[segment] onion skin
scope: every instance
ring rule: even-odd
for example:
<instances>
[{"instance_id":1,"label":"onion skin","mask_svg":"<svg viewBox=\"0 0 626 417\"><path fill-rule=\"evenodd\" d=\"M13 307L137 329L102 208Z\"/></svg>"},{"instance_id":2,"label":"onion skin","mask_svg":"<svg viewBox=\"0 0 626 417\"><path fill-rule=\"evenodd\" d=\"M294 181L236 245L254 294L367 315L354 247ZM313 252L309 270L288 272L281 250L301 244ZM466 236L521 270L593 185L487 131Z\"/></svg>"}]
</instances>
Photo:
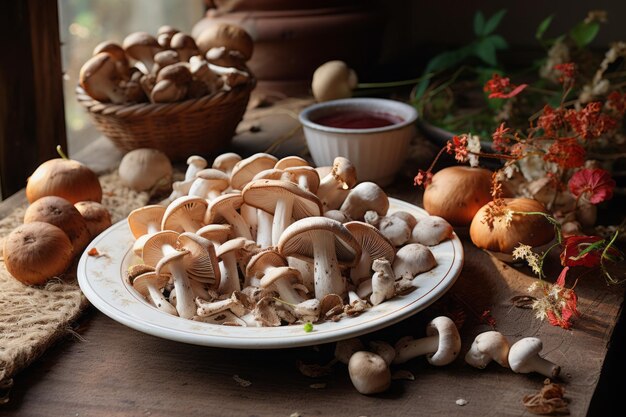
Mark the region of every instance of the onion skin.
<instances>
[{"instance_id":1,"label":"onion skin","mask_svg":"<svg viewBox=\"0 0 626 417\"><path fill-rule=\"evenodd\" d=\"M73 204L80 201L91 201L102 202L102 189L97 176L92 170L79 162L74 160L68 159L55 158L42 163L33 173L28 180L26 188L26 194L29 204L42 197L52 195L61 197L67 200Z\"/></svg>"},{"instance_id":2,"label":"onion skin","mask_svg":"<svg viewBox=\"0 0 626 417\"><path fill-rule=\"evenodd\" d=\"M452 226L468 226L480 208L492 200L491 191L491 182L492 172L486 169L463 166L452 166L441 170L434 174L431 183L427 185L423 198L423 204L425 209L429 214L441 217L448 221Z\"/></svg>"},{"instance_id":3,"label":"onion skin","mask_svg":"<svg viewBox=\"0 0 626 417\"><path fill-rule=\"evenodd\" d=\"M510 255L520 243L535 247L547 244L554 238L554 228L545 217L538 215L531 215L513 214L511 224L507 227L504 216L497 217L493 223L493 229L490 228L485 219L486 210L491 203L488 203L479 210L472 222L470 228L470 236L472 241L477 247L491 251ZM522 212L546 212L545 207L538 201L526 198L505 198L505 205L508 210Z\"/></svg>"},{"instance_id":4,"label":"onion skin","mask_svg":"<svg viewBox=\"0 0 626 417\"><path fill-rule=\"evenodd\" d=\"M67 235L59 228L51 224L40 222L33 222L16 227L4 240L3 251L4 263L9 273L19 281L27 285L39 285L45 283L48 279L61 274L67 270L73 259L73 247Z\"/></svg>"}]
</instances>

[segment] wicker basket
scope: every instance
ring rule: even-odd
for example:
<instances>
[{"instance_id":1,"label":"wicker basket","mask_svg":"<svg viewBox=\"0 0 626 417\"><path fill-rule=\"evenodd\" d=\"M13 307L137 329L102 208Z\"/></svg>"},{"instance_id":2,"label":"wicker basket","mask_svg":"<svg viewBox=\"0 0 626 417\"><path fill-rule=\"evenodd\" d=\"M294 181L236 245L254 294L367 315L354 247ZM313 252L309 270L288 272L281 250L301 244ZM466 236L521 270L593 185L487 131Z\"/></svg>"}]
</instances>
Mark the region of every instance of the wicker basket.
<instances>
[{"instance_id":1,"label":"wicker basket","mask_svg":"<svg viewBox=\"0 0 626 417\"><path fill-rule=\"evenodd\" d=\"M99 102L90 97L79 87L76 92L78 101L86 108L96 127L120 149L125 152L135 149L147 147L162 150L172 161L181 161L194 154L205 155L215 152L227 146L244 114L251 93L256 83L252 78L248 83L240 85L229 91L223 91L196 99L175 103L156 104L151 102L132 105L119 105Z\"/></svg>"}]
</instances>

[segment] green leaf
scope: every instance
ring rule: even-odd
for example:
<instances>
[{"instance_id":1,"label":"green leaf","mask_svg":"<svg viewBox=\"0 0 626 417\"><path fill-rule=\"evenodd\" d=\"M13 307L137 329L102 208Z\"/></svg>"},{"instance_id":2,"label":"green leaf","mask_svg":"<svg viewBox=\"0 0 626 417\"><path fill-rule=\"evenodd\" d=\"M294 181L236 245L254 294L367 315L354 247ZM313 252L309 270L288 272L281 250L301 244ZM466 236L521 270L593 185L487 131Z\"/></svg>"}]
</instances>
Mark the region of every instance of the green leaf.
<instances>
[{"instance_id":1,"label":"green leaf","mask_svg":"<svg viewBox=\"0 0 626 417\"><path fill-rule=\"evenodd\" d=\"M546 31L549 27L550 26L553 19L554 15L550 15L540 23L536 30L535 37L537 40L541 40Z\"/></svg>"},{"instance_id":2,"label":"green leaf","mask_svg":"<svg viewBox=\"0 0 626 417\"><path fill-rule=\"evenodd\" d=\"M444 52L432 58L427 65L424 71L425 75L430 73L442 71L456 66L471 54L470 45L456 50ZM415 95L415 99L418 100L422 97L428 87L430 81L429 77L425 77L417 86Z\"/></svg>"},{"instance_id":3,"label":"green leaf","mask_svg":"<svg viewBox=\"0 0 626 417\"><path fill-rule=\"evenodd\" d=\"M475 44L474 55L478 57L486 63L492 66L497 66L496 50L495 46L487 37L485 39Z\"/></svg>"},{"instance_id":4,"label":"green leaf","mask_svg":"<svg viewBox=\"0 0 626 417\"><path fill-rule=\"evenodd\" d=\"M484 25L484 29L482 33L483 37L490 34L497 28L507 11L506 9L503 9L499 11L495 13L494 13Z\"/></svg>"},{"instance_id":5,"label":"green leaf","mask_svg":"<svg viewBox=\"0 0 626 417\"><path fill-rule=\"evenodd\" d=\"M508 44L507 42L502 36L498 35L490 35L485 39L489 39L493 44L495 48L499 50L508 48Z\"/></svg>"},{"instance_id":6,"label":"green leaf","mask_svg":"<svg viewBox=\"0 0 626 417\"><path fill-rule=\"evenodd\" d=\"M600 26L598 22L594 22L586 23L583 21L578 24L571 29L569 35L579 48L582 48L586 46L594 40L598 32L599 32Z\"/></svg>"},{"instance_id":7,"label":"green leaf","mask_svg":"<svg viewBox=\"0 0 626 417\"><path fill-rule=\"evenodd\" d=\"M474 20L473 24L474 30L475 35L479 37L483 35L485 27L485 23L484 16L481 11L477 11L474 16Z\"/></svg>"}]
</instances>

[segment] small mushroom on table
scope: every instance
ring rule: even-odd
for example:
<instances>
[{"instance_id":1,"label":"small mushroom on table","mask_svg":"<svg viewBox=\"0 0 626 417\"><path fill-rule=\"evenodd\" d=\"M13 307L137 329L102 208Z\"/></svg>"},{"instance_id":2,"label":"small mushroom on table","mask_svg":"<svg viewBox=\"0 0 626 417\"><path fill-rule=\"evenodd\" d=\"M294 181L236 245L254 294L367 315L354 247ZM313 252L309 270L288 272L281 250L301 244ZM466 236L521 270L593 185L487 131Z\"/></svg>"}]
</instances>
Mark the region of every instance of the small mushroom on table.
<instances>
[{"instance_id":1,"label":"small mushroom on table","mask_svg":"<svg viewBox=\"0 0 626 417\"><path fill-rule=\"evenodd\" d=\"M364 395L374 394L386 391L389 387L391 382L391 373L388 364L383 357L372 352L362 351L358 351L351 356L348 367L350 378L357 391Z\"/></svg>"},{"instance_id":2,"label":"small mushroom on table","mask_svg":"<svg viewBox=\"0 0 626 417\"><path fill-rule=\"evenodd\" d=\"M284 231L278 243L278 250L284 256L292 256L307 260L313 260L314 266L314 277L315 297L321 301L328 294L342 295L346 289L344 280L339 269L340 264L348 267L356 265L361 255L361 247L346 227L334 220L323 217L311 217L296 221Z\"/></svg>"},{"instance_id":3,"label":"small mushroom on table","mask_svg":"<svg viewBox=\"0 0 626 417\"><path fill-rule=\"evenodd\" d=\"M419 339L414 339L410 337L400 339L395 345L396 353L393 363L398 364L404 363L413 358L425 355L429 363L436 366L443 366L452 362L459 354L461 347L461 339L455 324L450 318L443 316L439 316L434 319L427 325L426 330L427 337Z\"/></svg>"},{"instance_id":4,"label":"small mushroom on table","mask_svg":"<svg viewBox=\"0 0 626 417\"><path fill-rule=\"evenodd\" d=\"M526 373L537 372L549 378L556 378L560 373L561 367L538 355L543 347L542 341L538 338L534 337L527 337L519 340L510 347L508 359L511 369L517 373Z\"/></svg>"},{"instance_id":5,"label":"small mushroom on table","mask_svg":"<svg viewBox=\"0 0 626 417\"><path fill-rule=\"evenodd\" d=\"M509 367L508 357L509 353L510 345L507 339L500 332L494 331L488 331L478 335L475 339L465 357L466 363L477 368L484 369L492 360L504 367Z\"/></svg>"}]
</instances>

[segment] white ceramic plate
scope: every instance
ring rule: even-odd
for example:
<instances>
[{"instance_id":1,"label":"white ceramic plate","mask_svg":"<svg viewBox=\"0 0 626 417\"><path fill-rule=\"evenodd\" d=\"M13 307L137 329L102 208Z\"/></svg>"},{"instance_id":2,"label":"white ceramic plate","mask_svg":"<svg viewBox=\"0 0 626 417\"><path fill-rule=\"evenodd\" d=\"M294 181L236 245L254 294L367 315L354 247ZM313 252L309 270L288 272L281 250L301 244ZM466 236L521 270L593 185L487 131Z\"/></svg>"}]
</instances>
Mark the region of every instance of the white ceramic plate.
<instances>
[{"instance_id":1,"label":"white ceramic plate","mask_svg":"<svg viewBox=\"0 0 626 417\"><path fill-rule=\"evenodd\" d=\"M359 336L385 327L398 322L426 308L439 298L453 285L461 270L463 263L463 247L457 236L431 248L438 264L436 268L417 277L414 281L417 289L409 294L388 300L356 317L345 317L338 321L315 324L312 333L305 332L302 325L257 328L225 326L188 320L166 314L151 306L124 280L124 273L128 266L139 261L132 251L133 238L125 220L117 223L95 238L83 254L78 264L78 282L85 295L94 306L113 319L136 330L167 339L193 344L219 347L252 349L265 348L285 348L318 344ZM405 210L419 218L427 213L416 206L394 199L390 199L390 211ZM86 252L95 247L101 256L89 256Z\"/></svg>"}]
</instances>

